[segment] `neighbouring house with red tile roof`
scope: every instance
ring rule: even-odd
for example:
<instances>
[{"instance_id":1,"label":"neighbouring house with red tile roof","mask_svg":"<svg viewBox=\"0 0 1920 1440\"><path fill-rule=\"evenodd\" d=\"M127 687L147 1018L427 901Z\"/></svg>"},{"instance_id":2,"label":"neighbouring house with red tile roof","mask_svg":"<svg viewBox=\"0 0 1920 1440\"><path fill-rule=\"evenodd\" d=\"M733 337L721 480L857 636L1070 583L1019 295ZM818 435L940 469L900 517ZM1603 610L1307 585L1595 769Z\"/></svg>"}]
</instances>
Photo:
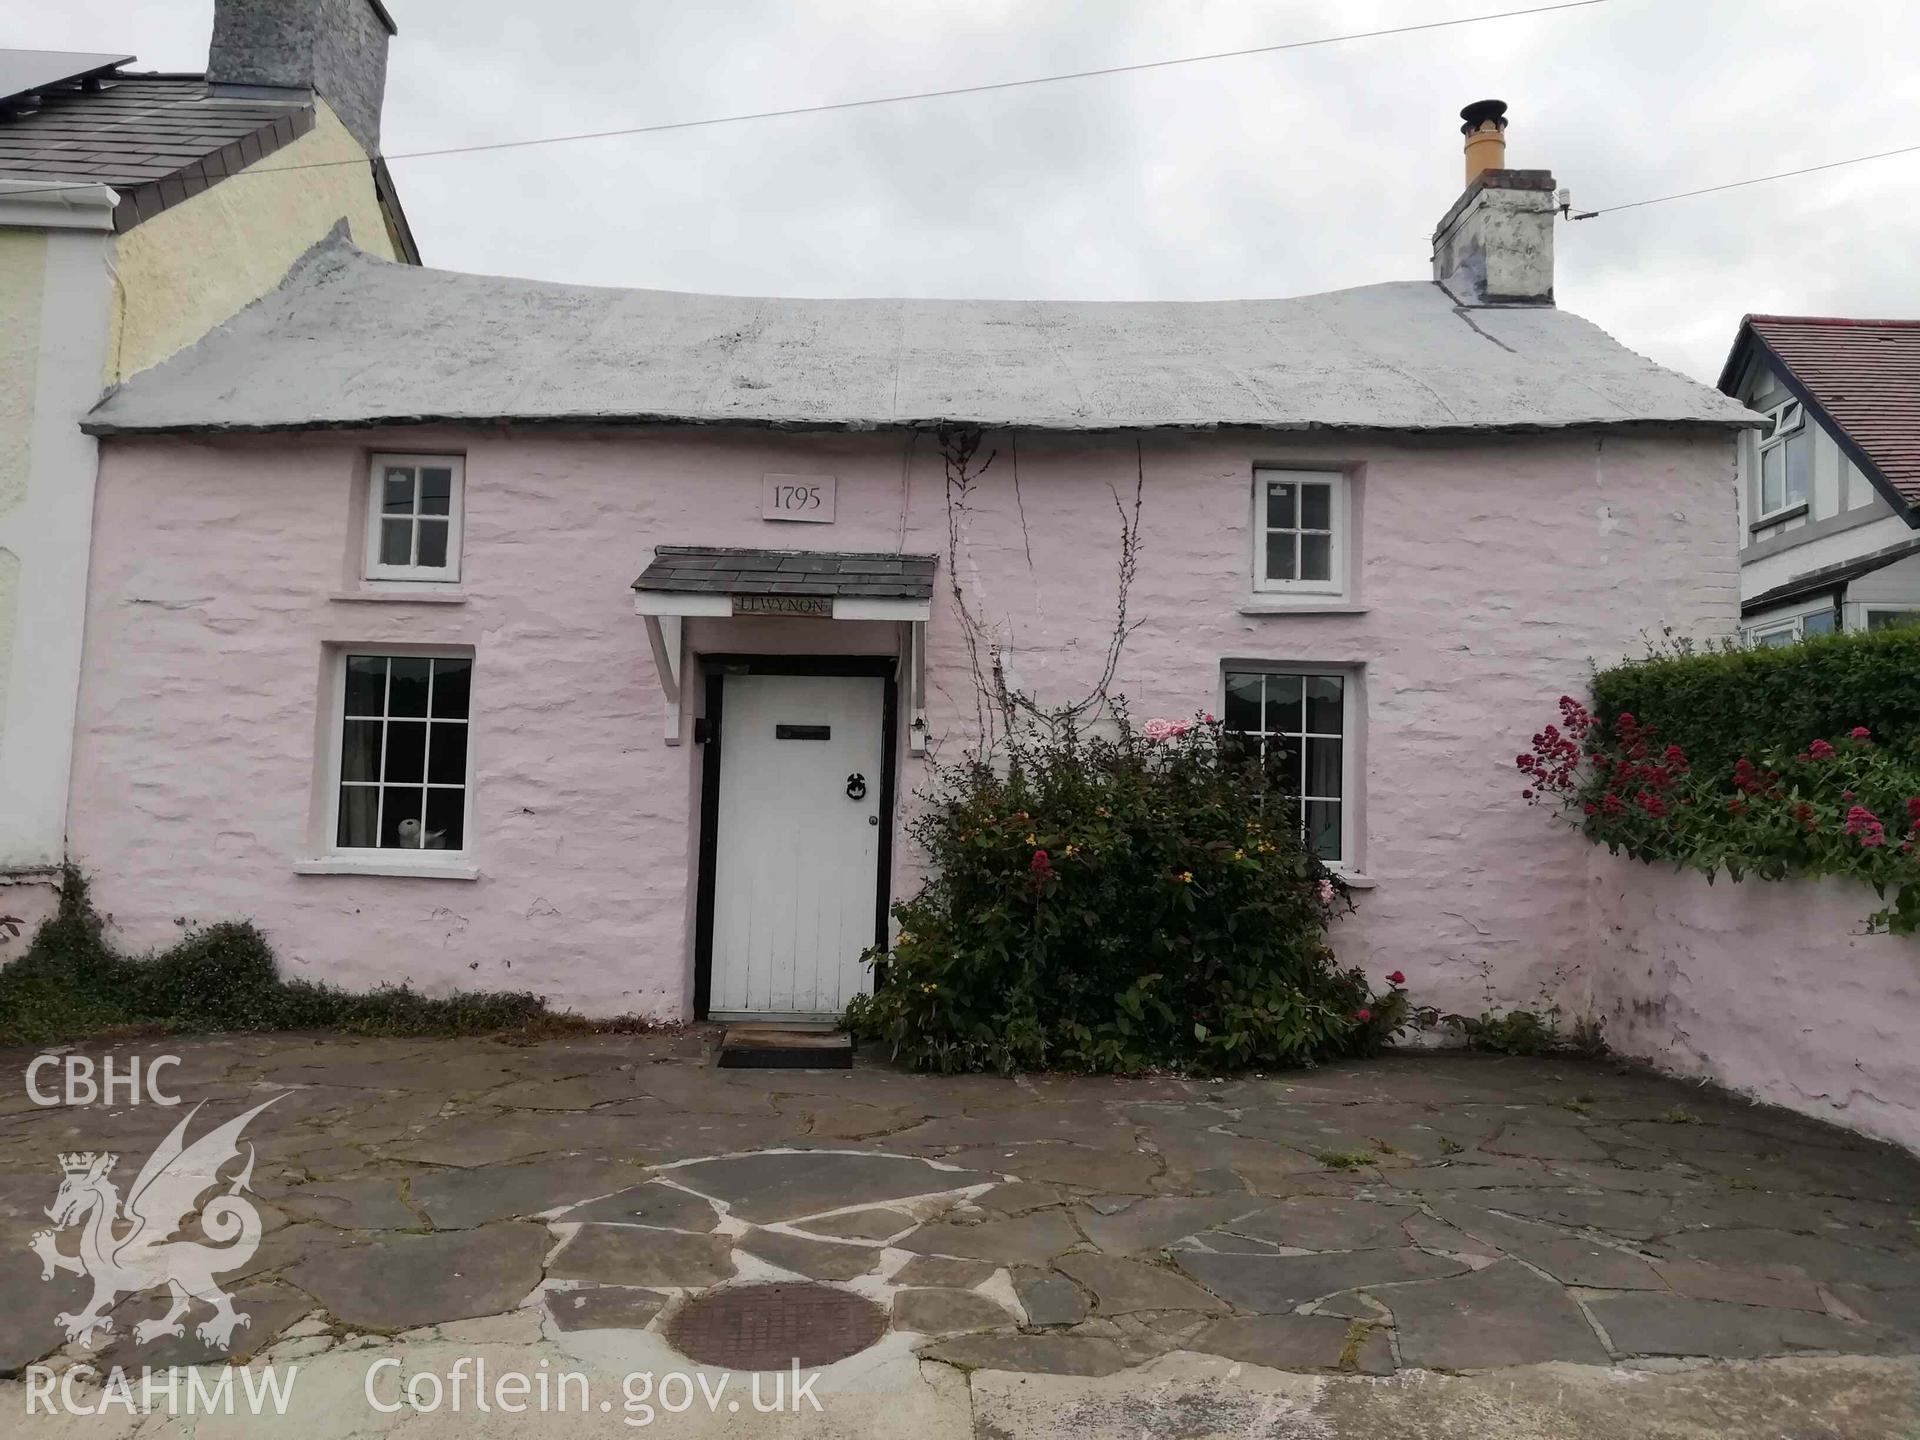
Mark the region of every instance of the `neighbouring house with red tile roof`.
<instances>
[{"instance_id":1,"label":"neighbouring house with red tile roof","mask_svg":"<svg viewBox=\"0 0 1920 1440\"><path fill-rule=\"evenodd\" d=\"M1786 644L1809 635L1920 622L1920 321L1750 315L1745 318L1720 378L1719 389L1768 417L1768 425L1741 442L1738 490L1743 634L1758 644Z\"/></svg>"}]
</instances>

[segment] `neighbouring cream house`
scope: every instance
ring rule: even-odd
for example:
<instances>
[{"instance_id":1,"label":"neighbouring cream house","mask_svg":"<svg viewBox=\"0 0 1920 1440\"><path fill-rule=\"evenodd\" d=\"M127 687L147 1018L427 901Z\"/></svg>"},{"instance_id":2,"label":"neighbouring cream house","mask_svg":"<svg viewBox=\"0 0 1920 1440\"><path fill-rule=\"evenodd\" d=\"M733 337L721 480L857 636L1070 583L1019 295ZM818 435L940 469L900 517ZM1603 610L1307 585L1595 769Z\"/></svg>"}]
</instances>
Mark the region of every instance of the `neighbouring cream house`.
<instances>
[{"instance_id":1,"label":"neighbouring cream house","mask_svg":"<svg viewBox=\"0 0 1920 1440\"><path fill-rule=\"evenodd\" d=\"M369 255L417 264L419 258L378 147L391 19L378 0L218 0L205 74L143 74L127 70L131 55L0 50L0 912L33 917L50 902L49 874L65 857L68 789L97 449L78 423L106 387L158 363L278 284L296 257L339 226Z\"/></svg>"},{"instance_id":2,"label":"neighbouring cream house","mask_svg":"<svg viewBox=\"0 0 1920 1440\"><path fill-rule=\"evenodd\" d=\"M980 669L1048 704L1081 696L1100 680L1116 622L1121 525L1138 512L1126 641L1113 682L1140 718L1213 712L1296 766L1304 827L1359 896L1335 941L1355 962L1408 971L1426 1002L1478 1011L1491 984L1511 1004L1564 980L1596 944L1588 844L1517 815L1511 758L1595 658L1623 656L1659 625L1730 635L1738 623L1737 551L1726 498L1748 409L1647 361L1553 303L1553 178L1502 166L1503 106L1467 111L1468 185L1435 231L1431 278L1287 299L1202 303L782 300L591 288L397 266L338 240L315 248L277 291L107 397L84 423L102 445L71 810L71 852L131 945L166 941L181 923L245 916L262 925L291 974L342 984L528 988L586 1012L822 1019L870 982L860 953L886 934L888 901L916 882L901 823L938 758L958 759L975 734Z\"/></svg>"}]
</instances>

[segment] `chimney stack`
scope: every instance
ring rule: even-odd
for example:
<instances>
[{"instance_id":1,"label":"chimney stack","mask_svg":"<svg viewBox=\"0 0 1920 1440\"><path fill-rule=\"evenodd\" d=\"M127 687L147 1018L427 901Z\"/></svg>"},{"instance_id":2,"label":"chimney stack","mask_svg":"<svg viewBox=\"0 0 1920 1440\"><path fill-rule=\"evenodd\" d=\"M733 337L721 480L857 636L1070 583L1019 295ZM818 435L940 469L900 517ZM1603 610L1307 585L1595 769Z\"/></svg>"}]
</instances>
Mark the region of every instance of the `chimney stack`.
<instances>
[{"instance_id":1,"label":"chimney stack","mask_svg":"<svg viewBox=\"0 0 1920 1440\"><path fill-rule=\"evenodd\" d=\"M1505 169L1506 104L1489 98L1462 109L1466 183L1464 191L1440 222L1433 236L1433 277L1460 305L1553 305L1555 183L1550 171Z\"/></svg>"},{"instance_id":2,"label":"chimney stack","mask_svg":"<svg viewBox=\"0 0 1920 1440\"><path fill-rule=\"evenodd\" d=\"M287 99L322 97L371 157L377 155L389 40L397 29L381 0L217 0L207 68L208 88L215 97Z\"/></svg>"}]
</instances>

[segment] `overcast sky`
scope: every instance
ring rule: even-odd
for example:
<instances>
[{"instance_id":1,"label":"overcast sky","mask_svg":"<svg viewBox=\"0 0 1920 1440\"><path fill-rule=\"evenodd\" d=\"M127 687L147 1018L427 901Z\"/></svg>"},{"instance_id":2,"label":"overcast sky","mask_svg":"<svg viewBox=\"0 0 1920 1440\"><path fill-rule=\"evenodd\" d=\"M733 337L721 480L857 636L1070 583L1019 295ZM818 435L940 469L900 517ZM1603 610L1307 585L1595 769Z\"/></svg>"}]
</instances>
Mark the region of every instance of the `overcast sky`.
<instances>
[{"instance_id":1,"label":"overcast sky","mask_svg":"<svg viewBox=\"0 0 1920 1440\"><path fill-rule=\"evenodd\" d=\"M1920 142L1920 4L1893 0L1611 0L1584 9L1031 89L512 152L394 161L397 184L427 264L595 284L760 294L1124 299L1283 296L1426 275L1431 227L1462 188L1458 107L1489 94L1510 102L1509 165L1549 168L1587 209ZM383 139L388 154L988 82L1519 8L1526 0L1048 0L388 0L400 29L391 50ZM1920 316L1914 281L1920 154L1558 226L1558 300L1659 361L1712 381L1744 311ZM62 0L15 10L2 36L9 46L136 52L141 69L202 70L213 0Z\"/></svg>"}]
</instances>

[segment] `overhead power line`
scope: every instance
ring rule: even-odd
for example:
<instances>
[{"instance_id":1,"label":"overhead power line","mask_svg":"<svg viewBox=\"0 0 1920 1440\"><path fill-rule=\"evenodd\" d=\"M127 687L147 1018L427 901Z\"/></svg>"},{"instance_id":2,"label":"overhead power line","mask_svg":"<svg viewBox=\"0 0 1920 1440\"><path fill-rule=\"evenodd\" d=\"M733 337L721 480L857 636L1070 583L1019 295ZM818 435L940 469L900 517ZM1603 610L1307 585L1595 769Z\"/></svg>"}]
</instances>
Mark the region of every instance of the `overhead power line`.
<instances>
[{"instance_id":1,"label":"overhead power line","mask_svg":"<svg viewBox=\"0 0 1920 1440\"><path fill-rule=\"evenodd\" d=\"M1585 220L1620 211L1665 203L1873 161L1920 152L1920 143L1890 150L1725 183L1573 214L1570 219Z\"/></svg>"},{"instance_id":2,"label":"overhead power line","mask_svg":"<svg viewBox=\"0 0 1920 1440\"><path fill-rule=\"evenodd\" d=\"M1611 0L1563 0L1554 4L1200 54L1008 80L866 98L559 135L397 152L383 156L388 162L528 148L668 132L877 107L1130 74L1478 24L1607 4ZM266 175L367 163L364 159L317 161L240 171L238 175ZM43 190L90 188L79 186L50 186Z\"/></svg>"}]
</instances>

